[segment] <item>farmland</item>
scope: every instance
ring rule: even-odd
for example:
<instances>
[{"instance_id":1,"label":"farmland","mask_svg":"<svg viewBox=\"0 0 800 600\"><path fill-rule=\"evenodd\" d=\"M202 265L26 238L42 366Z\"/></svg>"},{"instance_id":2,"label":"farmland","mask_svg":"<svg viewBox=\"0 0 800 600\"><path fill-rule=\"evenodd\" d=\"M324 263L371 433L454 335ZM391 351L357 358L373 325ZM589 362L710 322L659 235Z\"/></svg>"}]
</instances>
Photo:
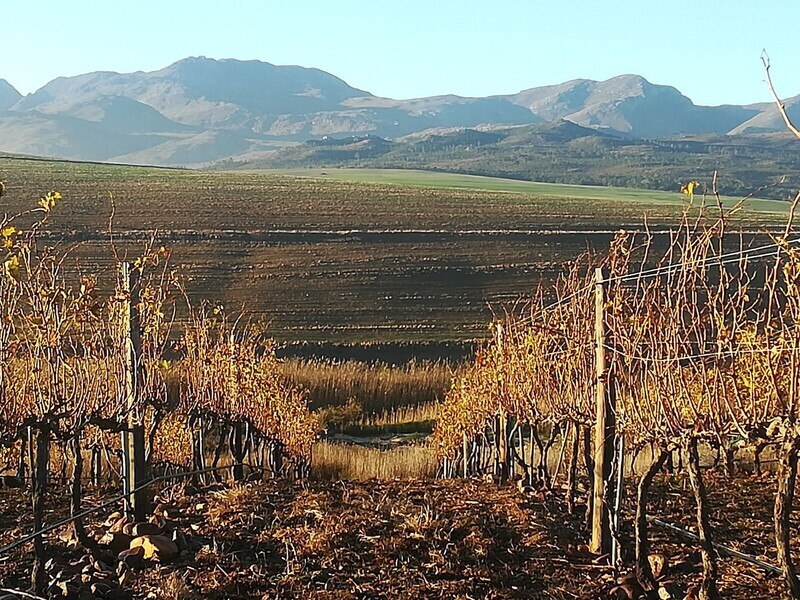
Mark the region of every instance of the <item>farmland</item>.
<instances>
[{"instance_id":1,"label":"farmland","mask_svg":"<svg viewBox=\"0 0 800 600\"><path fill-rule=\"evenodd\" d=\"M0 389L2 517L0 577L16 590L26 584L49 597L488 597L684 597L717 598L717 588L734 598L781 594L781 582L764 578L761 568L792 581L790 521L800 432L795 428L800 260L792 224L770 238L787 216L786 204L756 201L734 210L730 198L701 212L672 195L543 186L482 190L478 179L393 173L385 183L376 172L317 174L214 173L9 160L3 173L11 213L36 205L38 210L3 222ZM331 342L362 342L363 354L393 347L401 355L412 344L457 355L457 342L486 336L471 364L458 365L447 360L372 364L315 360L312 351L337 349ZM294 359L282 360L253 318L274 320L266 331L297 349ZM714 542L745 555L748 567L717 559ZM695 505L701 552L686 542ZM138 257L148 239L154 243L130 271L117 262ZM779 460L777 475L762 472L761 457ZM769 502L774 493L775 537L770 539ZM178 268L177 282L163 263L166 257ZM239 322L237 303L255 314ZM602 496L615 486L615 507ZM529 295L533 308L514 304ZM113 511L124 497L126 515Z\"/></svg>"},{"instance_id":2,"label":"farmland","mask_svg":"<svg viewBox=\"0 0 800 600\"><path fill-rule=\"evenodd\" d=\"M271 334L281 341L333 341L338 342L467 340L482 337L493 310L501 311L561 271L561 265L589 247L604 249L618 228L641 228L644 214L654 230L677 222L683 201L679 194L623 189L541 184L436 173L356 170L285 172L208 172L10 159L0 159L0 178L8 184L4 210L11 212L32 206L43 191L58 190L66 197L51 220L51 240L76 247L70 254L90 264L109 264L108 229L113 207L112 229L116 247L122 255L151 237L169 247L189 296L247 311L271 323ZM786 203L752 200L738 216L754 227L783 221Z\"/></svg>"}]
</instances>

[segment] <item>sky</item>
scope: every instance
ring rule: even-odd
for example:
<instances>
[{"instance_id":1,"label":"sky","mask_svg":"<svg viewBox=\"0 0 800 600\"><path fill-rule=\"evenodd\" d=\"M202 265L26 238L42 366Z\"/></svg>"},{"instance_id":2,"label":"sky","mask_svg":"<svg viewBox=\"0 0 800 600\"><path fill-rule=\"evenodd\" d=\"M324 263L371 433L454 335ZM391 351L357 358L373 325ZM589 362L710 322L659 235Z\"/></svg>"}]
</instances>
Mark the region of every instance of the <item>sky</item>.
<instances>
[{"instance_id":1,"label":"sky","mask_svg":"<svg viewBox=\"0 0 800 600\"><path fill-rule=\"evenodd\" d=\"M250 59L324 69L351 85L376 95L400 99L445 94L476 96L515 93L523 89L581 78L603 80L623 73L637 73L654 83L674 86L698 104L743 104L770 100L759 59L763 48L768 50L777 91L784 97L800 94L800 44L796 35L800 12L799 0L555 0L303 0L151 1L39 0L26 2L1 0L0 75L24 94L32 92L54 78L101 70L123 72L157 70L188 56Z\"/></svg>"}]
</instances>

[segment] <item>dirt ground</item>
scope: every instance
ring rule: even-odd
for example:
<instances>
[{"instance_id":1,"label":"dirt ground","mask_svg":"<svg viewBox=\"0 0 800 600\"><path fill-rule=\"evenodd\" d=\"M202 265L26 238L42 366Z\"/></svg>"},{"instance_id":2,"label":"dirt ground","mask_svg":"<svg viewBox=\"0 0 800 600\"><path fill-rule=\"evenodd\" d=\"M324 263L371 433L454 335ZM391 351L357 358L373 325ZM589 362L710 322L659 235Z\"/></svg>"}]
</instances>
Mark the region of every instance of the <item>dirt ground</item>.
<instances>
[{"instance_id":1,"label":"dirt ground","mask_svg":"<svg viewBox=\"0 0 800 600\"><path fill-rule=\"evenodd\" d=\"M164 565L150 561L126 574L123 590L113 597L188 599L193 598L307 598L322 599L513 598L576 599L627 597L617 586L614 573L583 550L582 515L569 516L559 494L524 493L511 486L499 487L490 482L453 480L417 482L273 482L166 489L157 498L168 531L181 531L184 548L177 559ZM733 479L707 472L717 541L775 564L771 526L772 478L746 475ZM720 558L720 586L723 597L740 599L785 598L782 580L738 559ZM701 581L697 546L680 542L673 534L653 528L653 550L669 558L662 582L682 590ZM658 478L653 494L653 515L689 529L694 521L694 503L683 477ZM24 490L0 489L0 546L30 531L30 506ZM23 589L29 579L33 549L28 545L0 558L0 588ZM66 547L64 531L56 531L47 538L56 563L66 565L80 556L80 549ZM50 522L66 512L66 496L54 494L47 517ZM112 506L89 522L91 532L100 537ZM86 497L87 507L100 502L101 493ZM629 542L625 544L629 565L633 548ZM631 530L623 528L623 543L630 539ZM108 552L106 563L113 566L115 558Z\"/></svg>"}]
</instances>

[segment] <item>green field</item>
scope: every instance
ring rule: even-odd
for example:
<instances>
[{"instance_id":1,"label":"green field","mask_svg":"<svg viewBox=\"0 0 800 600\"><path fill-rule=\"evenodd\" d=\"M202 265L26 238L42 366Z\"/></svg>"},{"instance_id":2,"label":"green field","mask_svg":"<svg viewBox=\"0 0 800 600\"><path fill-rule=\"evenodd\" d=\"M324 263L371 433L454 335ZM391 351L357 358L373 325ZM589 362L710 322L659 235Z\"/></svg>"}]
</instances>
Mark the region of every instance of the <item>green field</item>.
<instances>
[{"instance_id":1,"label":"green field","mask_svg":"<svg viewBox=\"0 0 800 600\"><path fill-rule=\"evenodd\" d=\"M432 171L389 169L343 168L298 168L294 169L264 170L259 172L278 175L363 183L379 183L395 185L409 185L422 187L473 190L527 194L545 197L561 197L597 200L630 201L645 204L683 205L688 199L678 192L670 192L629 188L547 183ZM745 201L744 208L760 212L772 212L784 214L788 211L788 203L784 201L756 198ZM725 206L731 206L741 199L724 195L722 199Z\"/></svg>"},{"instance_id":2,"label":"green field","mask_svg":"<svg viewBox=\"0 0 800 600\"><path fill-rule=\"evenodd\" d=\"M65 197L53 215L48 239L72 248L70 256L98 269L112 263L107 230L114 198L113 232L118 251L133 256L151 236L169 248L191 300L220 302L235 310L243 309L271 322L271 331L279 340L382 341L465 340L483 336L492 314L529 295L542 282L552 281L565 263L588 247L602 251L620 228L641 229L644 215L652 228L663 231L678 221L685 199L676 193L544 184L439 173L365 170L266 172L211 172L8 159L0 159L0 179L8 185L2 211L11 213L33 206L44 191L59 190ZM777 225L785 220L786 203L754 200L736 217L748 228Z\"/></svg>"}]
</instances>

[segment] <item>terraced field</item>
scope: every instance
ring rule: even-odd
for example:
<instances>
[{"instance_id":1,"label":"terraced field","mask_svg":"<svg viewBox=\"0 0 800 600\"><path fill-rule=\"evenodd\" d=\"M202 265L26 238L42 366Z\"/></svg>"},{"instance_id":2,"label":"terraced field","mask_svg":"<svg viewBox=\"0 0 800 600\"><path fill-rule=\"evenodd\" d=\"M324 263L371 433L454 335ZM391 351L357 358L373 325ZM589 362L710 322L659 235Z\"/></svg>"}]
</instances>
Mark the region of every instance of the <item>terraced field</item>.
<instances>
[{"instance_id":1,"label":"terraced field","mask_svg":"<svg viewBox=\"0 0 800 600\"><path fill-rule=\"evenodd\" d=\"M73 247L70 255L96 265L110 261L109 221L118 253L133 255L147 238L170 247L190 297L242 308L271 322L271 331L278 340L391 341L464 340L482 336L490 316L530 294L541 281L554 278L563 264L588 247L603 250L619 228L641 229L643 216L656 233L675 223L684 201L679 194L574 186L560 186L442 174L346 170L321 173L206 172L0 158L0 178L8 187L2 210L13 212L34 206L39 195L51 189L60 191L65 199L54 213L47 241ZM786 203L750 200L739 216L753 229L781 222L785 217Z\"/></svg>"}]
</instances>

